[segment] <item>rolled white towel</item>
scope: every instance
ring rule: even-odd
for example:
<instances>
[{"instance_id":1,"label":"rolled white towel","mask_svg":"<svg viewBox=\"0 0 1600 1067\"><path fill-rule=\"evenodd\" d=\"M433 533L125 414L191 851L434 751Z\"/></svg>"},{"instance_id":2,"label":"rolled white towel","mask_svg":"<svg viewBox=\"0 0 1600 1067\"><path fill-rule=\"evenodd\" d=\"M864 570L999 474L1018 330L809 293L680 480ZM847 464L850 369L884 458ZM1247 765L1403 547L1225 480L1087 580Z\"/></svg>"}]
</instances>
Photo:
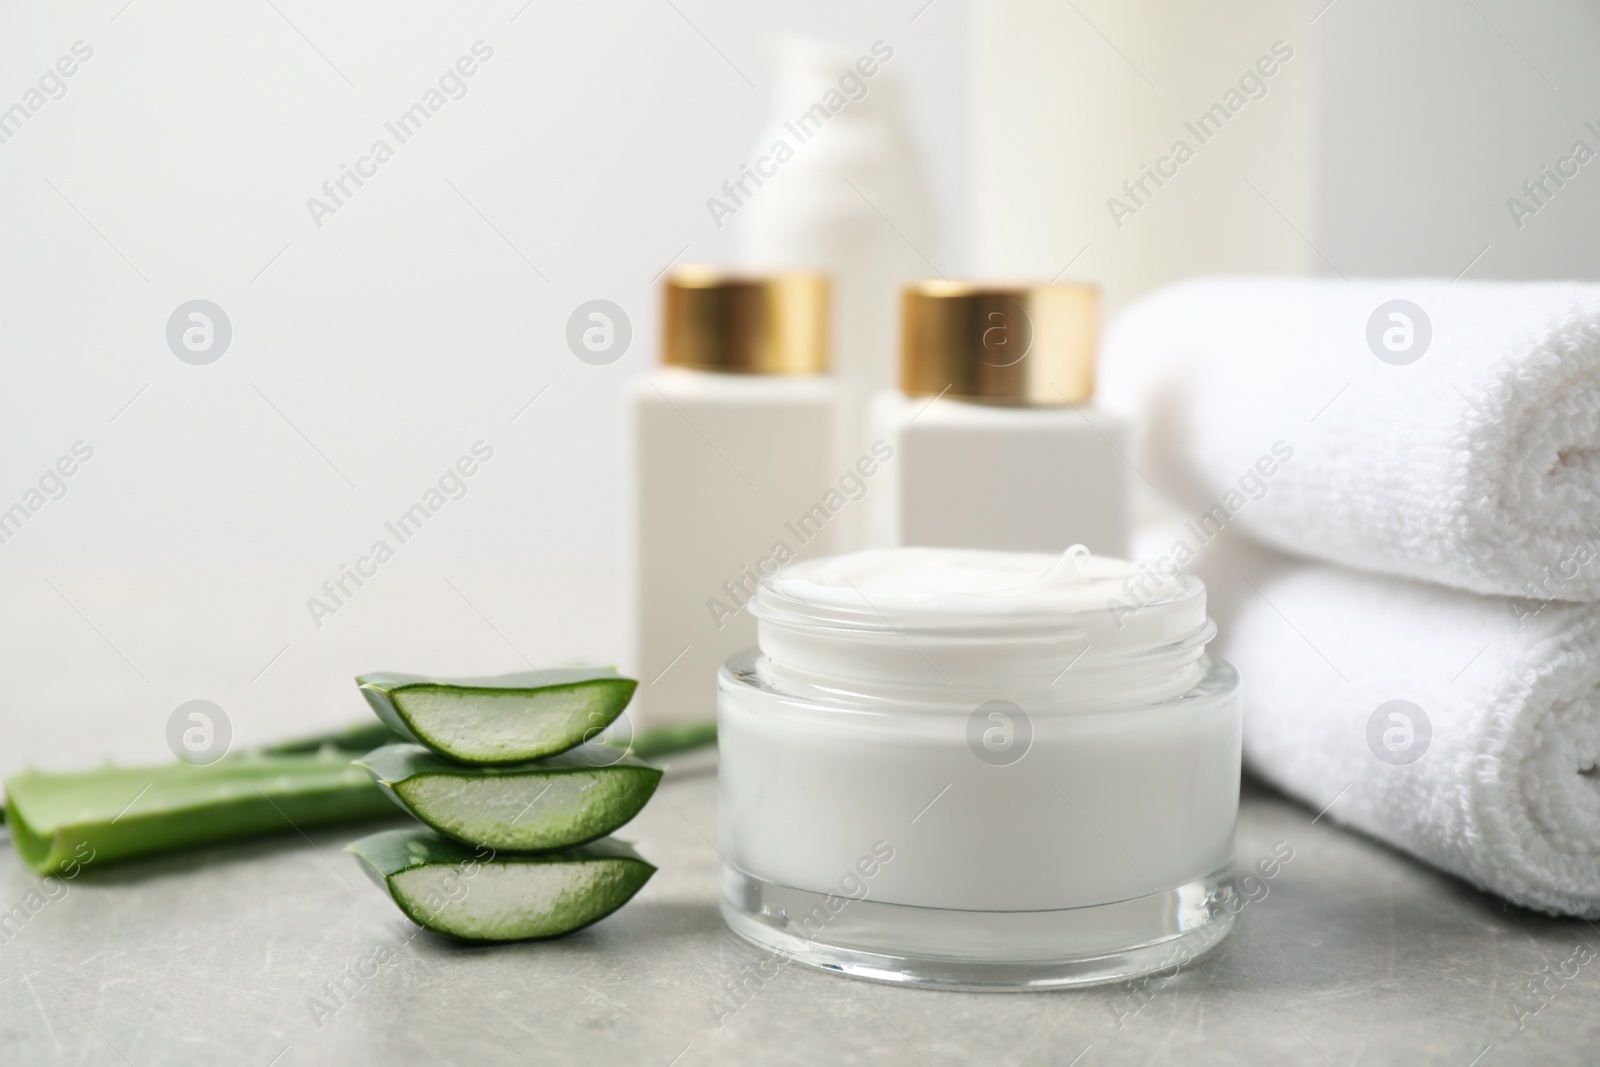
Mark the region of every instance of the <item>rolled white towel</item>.
<instances>
[{"instance_id":1,"label":"rolled white towel","mask_svg":"<svg viewBox=\"0 0 1600 1067\"><path fill-rule=\"evenodd\" d=\"M1145 432L1136 464L1147 477L1204 520L1197 532L1232 526L1287 552L1488 593L1574 600L1600 600L1600 286L1570 283L1500 283L1242 278L1196 280L1160 291L1125 311L1108 334L1101 370L1103 401L1138 416Z\"/></svg>"},{"instance_id":2,"label":"rolled white towel","mask_svg":"<svg viewBox=\"0 0 1600 1067\"><path fill-rule=\"evenodd\" d=\"M1265 550L1242 548L1230 533L1204 554L1195 569L1207 582L1210 607L1221 628L1215 648L1241 672L1246 708L1243 751L1251 769L1312 808L1525 907L1600 919L1600 606L1497 598L1288 559Z\"/></svg>"}]
</instances>

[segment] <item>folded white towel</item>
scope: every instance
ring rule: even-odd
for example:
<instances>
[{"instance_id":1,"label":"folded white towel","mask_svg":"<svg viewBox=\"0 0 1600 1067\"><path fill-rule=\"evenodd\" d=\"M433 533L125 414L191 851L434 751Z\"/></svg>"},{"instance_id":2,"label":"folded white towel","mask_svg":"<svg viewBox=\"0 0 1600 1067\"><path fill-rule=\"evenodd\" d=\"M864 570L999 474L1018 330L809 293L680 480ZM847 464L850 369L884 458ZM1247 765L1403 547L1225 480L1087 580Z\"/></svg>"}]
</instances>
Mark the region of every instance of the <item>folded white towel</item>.
<instances>
[{"instance_id":1,"label":"folded white towel","mask_svg":"<svg viewBox=\"0 0 1600 1067\"><path fill-rule=\"evenodd\" d=\"M1203 517L1197 534L1226 525L1295 554L1492 593L1576 600L1600 600L1600 286L1566 283L1498 283L1241 278L1197 280L1160 291L1125 311L1108 335L1102 361L1102 399L1141 418L1145 436L1137 464L1150 480Z\"/></svg>"},{"instance_id":2,"label":"folded white towel","mask_svg":"<svg viewBox=\"0 0 1600 1067\"><path fill-rule=\"evenodd\" d=\"M1229 533L1203 554L1195 569L1207 582L1211 609L1221 628L1215 649L1239 669L1246 703L1244 751L1251 769L1307 805L1516 903L1552 912L1600 917L1600 606L1497 598L1287 559L1265 550L1241 548Z\"/></svg>"}]
</instances>

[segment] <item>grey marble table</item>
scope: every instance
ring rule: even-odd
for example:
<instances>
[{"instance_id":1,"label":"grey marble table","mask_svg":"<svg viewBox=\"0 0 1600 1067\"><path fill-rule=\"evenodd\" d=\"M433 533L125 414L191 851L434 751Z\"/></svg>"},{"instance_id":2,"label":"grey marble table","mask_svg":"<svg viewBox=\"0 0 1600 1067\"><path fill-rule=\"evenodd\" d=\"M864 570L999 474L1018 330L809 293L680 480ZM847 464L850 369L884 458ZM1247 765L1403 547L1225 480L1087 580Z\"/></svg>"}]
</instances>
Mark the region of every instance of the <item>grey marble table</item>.
<instances>
[{"instance_id":1,"label":"grey marble table","mask_svg":"<svg viewBox=\"0 0 1600 1067\"><path fill-rule=\"evenodd\" d=\"M241 1064L256 1067L356 1063L567 1064L1035 1064L1170 1063L1203 1064L1592 1064L1600 1059L1600 961L1571 965L1576 947L1600 948L1600 933L1588 923L1542 917L1503 904L1256 787L1247 788L1237 843L1241 864L1251 864L1286 841L1294 858L1257 890L1222 946L1167 981L1021 996L928 992L844 979L793 965L730 994L729 985L758 974L759 954L725 932L716 913L715 775L675 773L627 832L662 870L632 904L600 924L560 942L467 948L415 931L342 852L349 830L293 834L90 872L63 886L46 887L7 850L0 854L0 906L8 909L47 887L53 898L0 931L0 1063Z\"/></svg>"}]
</instances>

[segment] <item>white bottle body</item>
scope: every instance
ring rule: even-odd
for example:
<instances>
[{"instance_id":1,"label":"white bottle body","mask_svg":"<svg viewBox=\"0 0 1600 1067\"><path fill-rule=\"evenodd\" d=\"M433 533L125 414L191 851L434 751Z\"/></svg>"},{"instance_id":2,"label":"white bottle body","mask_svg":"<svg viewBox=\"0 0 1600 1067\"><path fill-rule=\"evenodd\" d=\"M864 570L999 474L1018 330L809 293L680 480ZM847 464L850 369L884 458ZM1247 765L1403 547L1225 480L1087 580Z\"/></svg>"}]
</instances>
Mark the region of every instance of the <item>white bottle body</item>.
<instances>
[{"instance_id":1,"label":"white bottle body","mask_svg":"<svg viewBox=\"0 0 1600 1067\"><path fill-rule=\"evenodd\" d=\"M823 498L831 480L838 402L836 385L825 376L729 374L663 367L625 387L622 585L626 650L622 669L640 682L629 712L635 728L707 720L716 715L717 671L729 656L755 642L755 626L743 605L755 589L755 578L789 560L832 552L834 531L829 524L799 521Z\"/></svg>"},{"instance_id":2,"label":"white bottle body","mask_svg":"<svg viewBox=\"0 0 1600 1067\"><path fill-rule=\"evenodd\" d=\"M1074 544L1085 544L1095 554L1123 558L1128 555L1131 515L1129 472L1130 424L1122 416L1088 406L1008 407L944 398L914 398L886 389L873 398L871 420L873 433L894 448L894 461L884 465L884 481L876 490L872 510L872 541L877 546L965 547L1015 551L1060 552Z\"/></svg>"}]
</instances>

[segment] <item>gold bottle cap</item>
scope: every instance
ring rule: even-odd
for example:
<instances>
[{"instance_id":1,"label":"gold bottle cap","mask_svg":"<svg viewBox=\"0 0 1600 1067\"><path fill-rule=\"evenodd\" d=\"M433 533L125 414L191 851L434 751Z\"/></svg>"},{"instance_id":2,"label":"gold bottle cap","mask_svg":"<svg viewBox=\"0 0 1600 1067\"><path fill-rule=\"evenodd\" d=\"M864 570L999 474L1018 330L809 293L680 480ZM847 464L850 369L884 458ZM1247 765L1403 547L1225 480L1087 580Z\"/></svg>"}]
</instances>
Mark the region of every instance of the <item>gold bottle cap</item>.
<instances>
[{"instance_id":1,"label":"gold bottle cap","mask_svg":"<svg viewBox=\"0 0 1600 1067\"><path fill-rule=\"evenodd\" d=\"M907 285L902 294L901 389L908 396L946 395L999 405L1034 406L1078 404L1092 399L1098 327L1099 288L1090 284L1014 285L928 280Z\"/></svg>"},{"instance_id":2,"label":"gold bottle cap","mask_svg":"<svg viewBox=\"0 0 1600 1067\"><path fill-rule=\"evenodd\" d=\"M674 272L664 283L663 334L663 362L667 365L720 372L754 374L819 374L827 371L830 327L830 284L825 274L794 271L768 275L740 275L703 267L685 267Z\"/></svg>"}]
</instances>

